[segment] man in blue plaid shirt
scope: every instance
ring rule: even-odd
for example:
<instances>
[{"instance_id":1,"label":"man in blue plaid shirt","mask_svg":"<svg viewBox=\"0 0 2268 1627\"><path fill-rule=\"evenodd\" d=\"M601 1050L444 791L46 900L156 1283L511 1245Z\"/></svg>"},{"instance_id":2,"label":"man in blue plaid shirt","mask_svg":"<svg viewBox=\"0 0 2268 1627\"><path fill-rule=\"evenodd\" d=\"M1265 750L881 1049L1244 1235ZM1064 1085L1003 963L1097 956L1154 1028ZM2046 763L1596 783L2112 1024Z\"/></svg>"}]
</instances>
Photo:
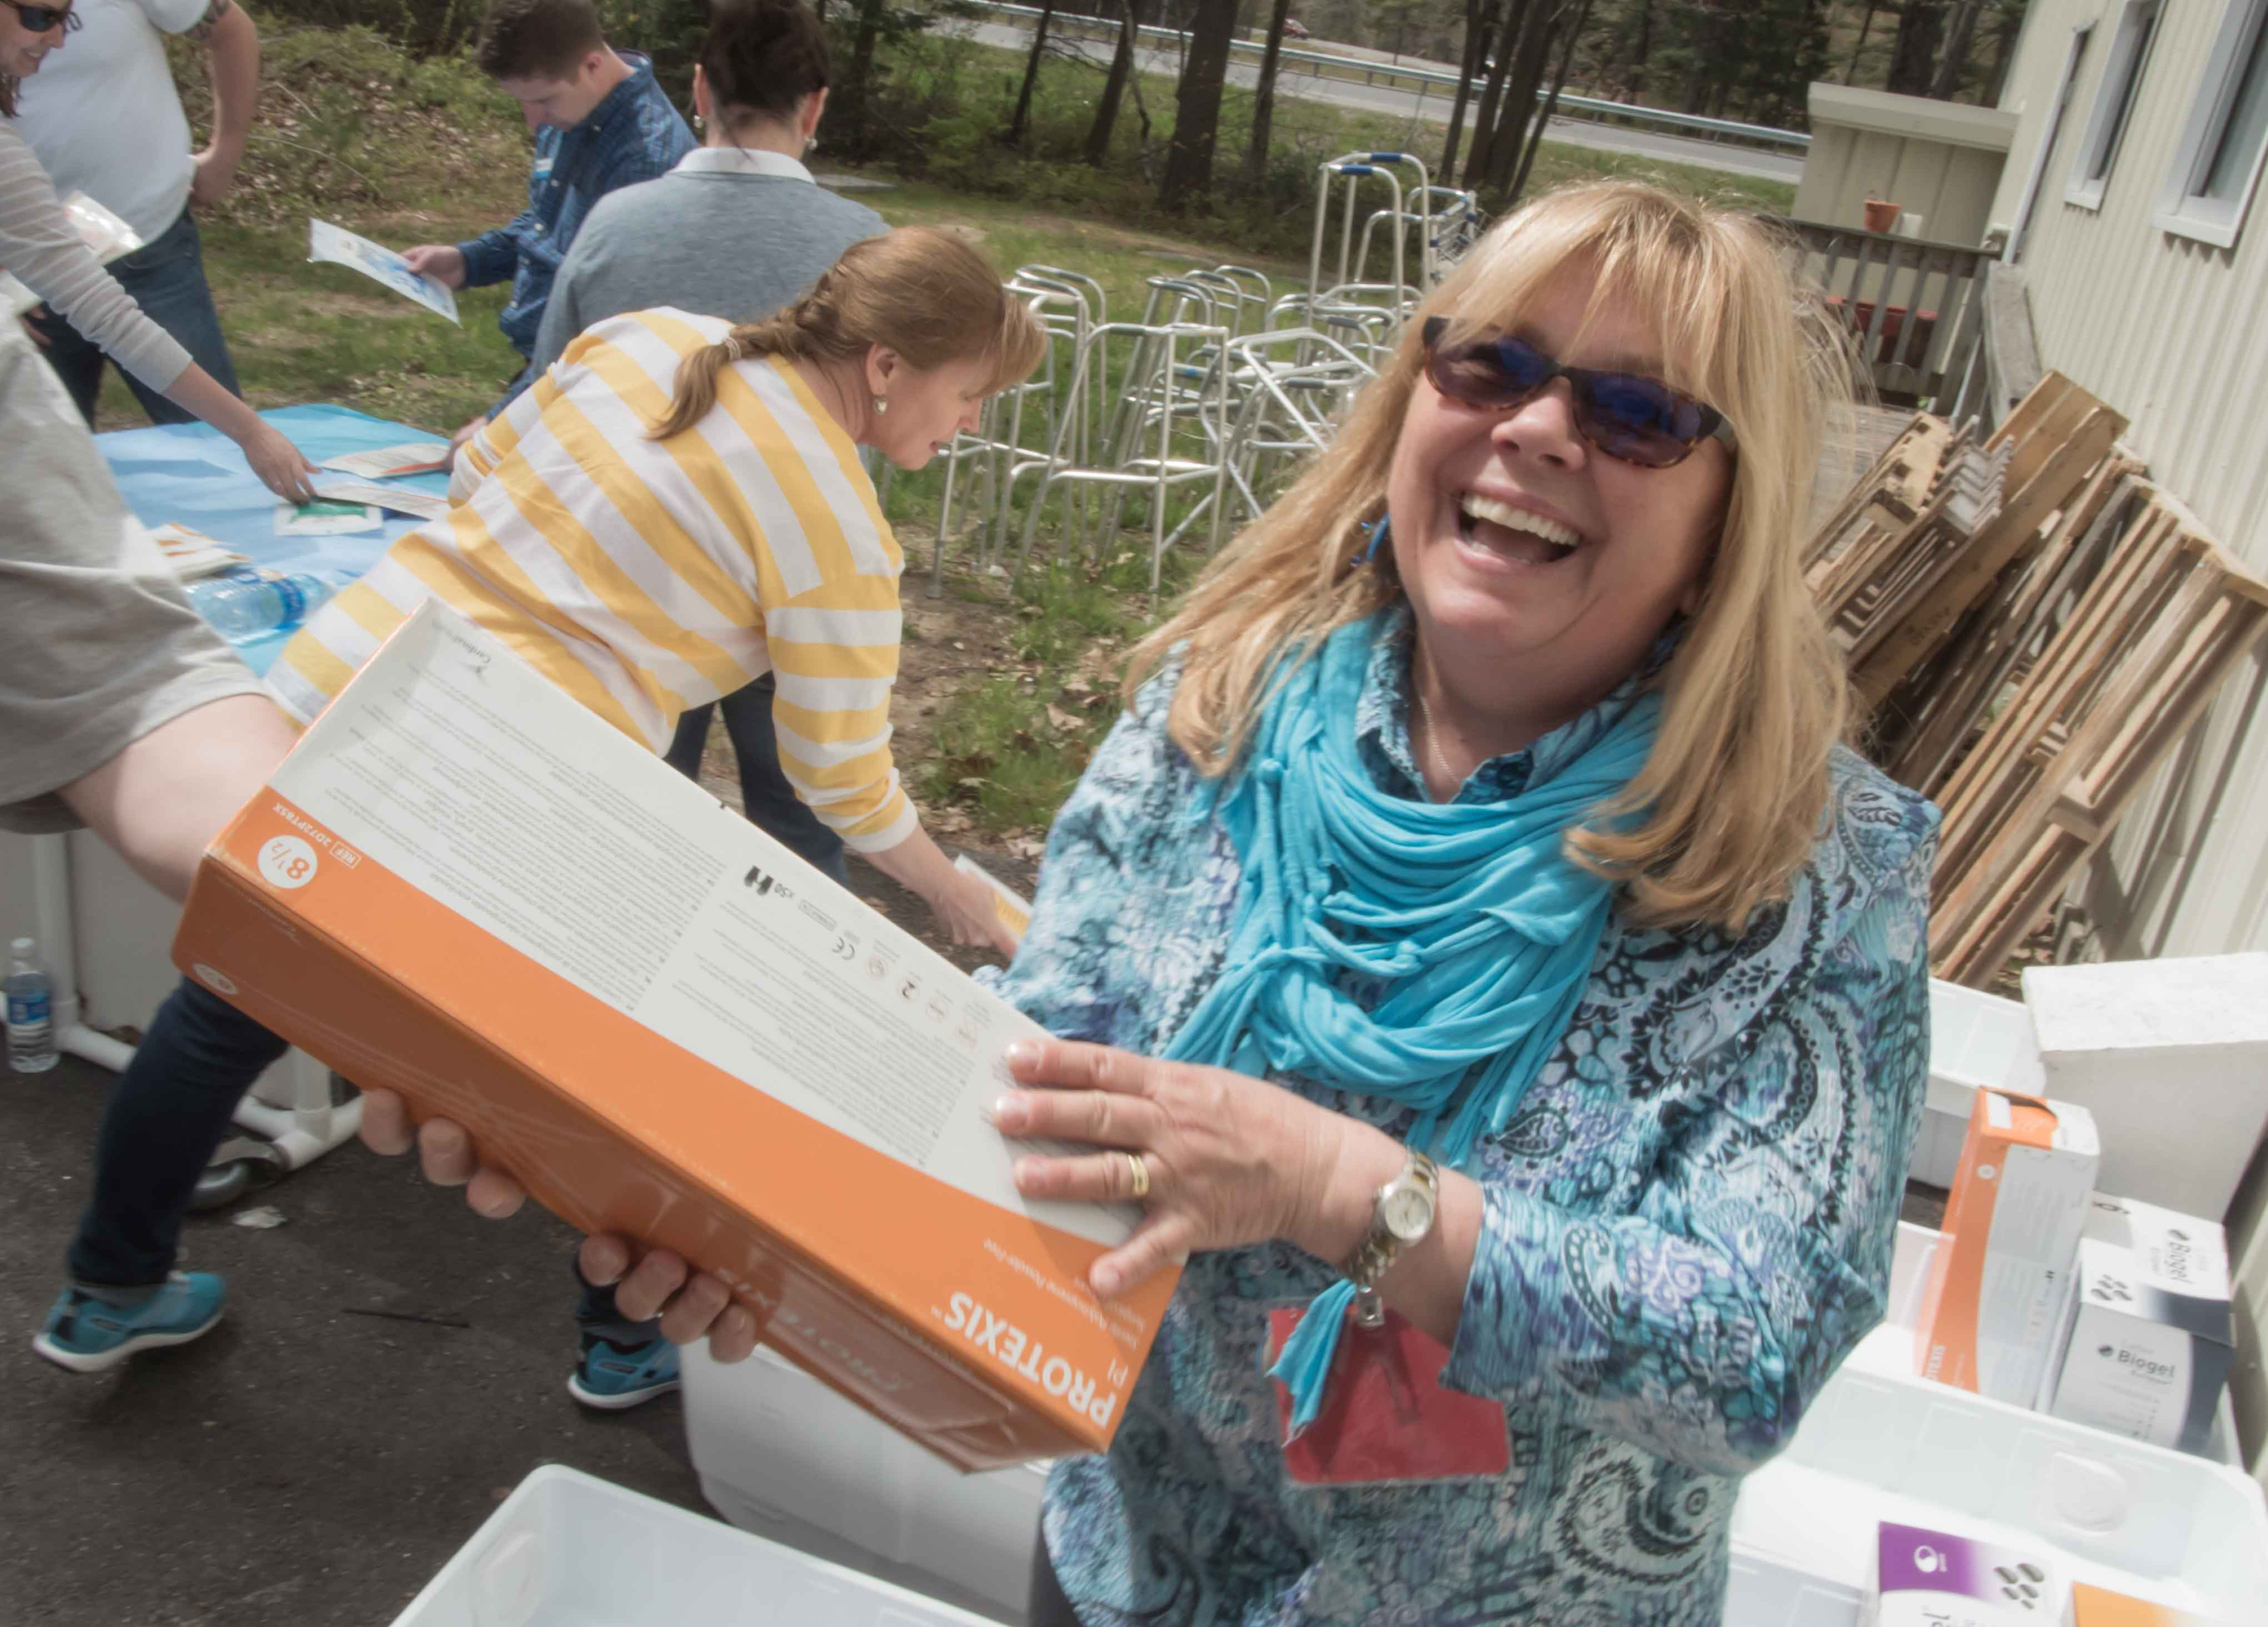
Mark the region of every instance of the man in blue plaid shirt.
<instances>
[{"instance_id":1,"label":"man in blue plaid shirt","mask_svg":"<svg viewBox=\"0 0 2268 1627\"><path fill-rule=\"evenodd\" d=\"M506 225L460 245L422 245L406 252L408 264L453 288L477 287L512 279L512 297L499 317L499 328L525 359L532 352L555 276L593 203L608 192L663 175L696 145L691 133L653 77L649 59L636 53L616 53L607 44L593 0L490 0L476 50L480 67L520 104L535 141L527 209ZM534 380L525 366L497 403L456 431L452 443L460 445Z\"/></svg>"}]
</instances>

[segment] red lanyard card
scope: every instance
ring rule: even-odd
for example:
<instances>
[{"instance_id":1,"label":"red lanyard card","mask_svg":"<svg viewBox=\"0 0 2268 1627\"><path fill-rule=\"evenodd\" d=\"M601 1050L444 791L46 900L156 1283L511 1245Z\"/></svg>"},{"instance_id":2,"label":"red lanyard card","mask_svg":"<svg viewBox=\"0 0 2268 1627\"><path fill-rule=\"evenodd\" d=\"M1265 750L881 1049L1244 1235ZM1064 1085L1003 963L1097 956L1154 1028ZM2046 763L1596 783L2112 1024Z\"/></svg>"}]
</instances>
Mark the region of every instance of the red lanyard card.
<instances>
[{"instance_id":1,"label":"red lanyard card","mask_svg":"<svg viewBox=\"0 0 2268 1627\"><path fill-rule=\"evenodd\" d=\"M1320 1411L1311 1425L1295 1439L1289 1438L1292 1403L1288 1389L1279 1380L1274 1384L1288 1475L1296 1483L1313 1485L1425 1482L1502 1476L1510 1469L1510 1442L1504 1410L1499 1402L1443 1388L1439 1380L1449 1357L1447 1349L1389 1307L1381 1328L1366 1329L1351 1315L1343 1329ZM1271 1309L1265 1366L1272 1366L1306 1310L1302 1305Z\"/></svg>"}]
</instances>

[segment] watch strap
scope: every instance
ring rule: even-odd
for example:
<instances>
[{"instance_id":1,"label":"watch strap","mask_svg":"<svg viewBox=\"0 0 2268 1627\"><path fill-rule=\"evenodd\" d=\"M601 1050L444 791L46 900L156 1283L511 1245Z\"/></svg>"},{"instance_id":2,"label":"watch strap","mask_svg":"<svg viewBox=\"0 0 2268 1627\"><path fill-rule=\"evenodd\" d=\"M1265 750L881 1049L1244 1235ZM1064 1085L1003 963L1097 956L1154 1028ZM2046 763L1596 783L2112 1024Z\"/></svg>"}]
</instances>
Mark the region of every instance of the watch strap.
<instances>
[{"instance_id":1,"label":"watch strap","mask_svg":"<svg viewBox=\"0 0 2268 1627\"><path fill-rule=\"evenodd\" d=\"M1433 1196L1437 1212L1440 1177L1437 1163L1426 1154L1411 1150L1402 1173L1380 1191L1367 1233L1341 1269L1344 1276L1354 1285L1359 1295L1368 1295L1401 1253L1409 1246L1387 1226L1384 1212L1385 1196L1404 1182L1420 1182Z\"/></svg>"}]
</instances>

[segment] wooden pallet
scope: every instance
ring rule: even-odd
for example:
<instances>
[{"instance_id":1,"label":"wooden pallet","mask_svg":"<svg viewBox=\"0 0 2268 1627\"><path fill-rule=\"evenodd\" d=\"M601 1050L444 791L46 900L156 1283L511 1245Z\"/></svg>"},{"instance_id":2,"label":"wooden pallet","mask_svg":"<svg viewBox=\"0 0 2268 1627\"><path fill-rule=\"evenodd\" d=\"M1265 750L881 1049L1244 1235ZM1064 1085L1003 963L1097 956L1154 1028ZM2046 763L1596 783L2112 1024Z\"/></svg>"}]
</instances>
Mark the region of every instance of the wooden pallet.
<instances>
[{"instance_id":1,"label":"wooden pallet","mask_svg":"<svg viewBox=\"0 0 2268 1627\"><path fill-rule=\"evenodd\" d=\"M2073 598L2100 573L2121 519L2134 500L2144 466L2121 450L2096 467L2077 500L2066 506L2037 549L2010 563L1982 600L1966 614L1941 651L1914 672L1874 713L1876 760L1899 782L1935 796L1996 704L2029 671L2068 612Z\"/></svg>"},{"instance_id":2,"label":"wooden pallet","mask_svg":"<svg viewBox=\"0 0 2268 1627\"><path fill-rule=\"evenodd\" d=\"M1907 676L1947 644L1963 617L2011 564L2040 547L2044 533L2082 492L2127 425L2124 418L2061 375L2050 372L1984 445L1982 453L1998 461L2000 476L1999 501L1968 536L1948 535L1934 547L1918 536L1912 544L1924 563L1908 565L1894 600L1887 596L1871 636L1851 644L1852 682L1863 705L1879 705ZM1940 518L1936 530L1949 532Z\"/></svg>"},{"instance_id":3,"label":"wooden pallet","mask_svg":"<svg viewBox=\"0 0 2268 1627\"><path fill-rule=\"evenodd\" d=\"M2101 536L2100 526L2111 527L2102 565L1975 747L1950 774L1937 798L1945 814L1931 917L1931 963L1937 976L1984 987L2198 718L2218 688L2268 628L2268 586L2220 548L2176 498L2128 473L2117 477L2120 503L2105 500L2095 521L2072 529ZM2083 536L2054 571L2075 570Z\"/></svg>"}]
</instances>

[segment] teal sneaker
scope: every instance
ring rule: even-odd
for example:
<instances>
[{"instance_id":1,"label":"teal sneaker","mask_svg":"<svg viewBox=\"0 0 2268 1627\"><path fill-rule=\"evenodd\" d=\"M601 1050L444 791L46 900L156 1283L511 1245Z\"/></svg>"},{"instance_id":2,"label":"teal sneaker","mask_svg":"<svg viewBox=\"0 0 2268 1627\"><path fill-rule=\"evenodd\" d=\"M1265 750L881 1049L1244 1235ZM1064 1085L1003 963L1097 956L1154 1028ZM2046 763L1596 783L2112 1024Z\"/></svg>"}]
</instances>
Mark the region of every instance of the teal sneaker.
<instances>
[{"instance_id":1,"label":"teal sneaker","mask_svg":"<svg viewBox=\"0 0 2268 1627\"><path fill-rule=\"evenodd\" d=\"M74 1287L65 1289L50 1312L43 1329L33 1341L35 1351L70 1371L88 1373L108 1370L137 1351L185 1344L207 1334L222 1318L226 1294L225 1280L215 1273L174 1273L151 1295L132 1306L114 1306Z\"/></svg>"},{"instance_id":2,"label":"teal sneaker","mask_svg":"<svg viewBox=\"0 0 2268 1627\"><path fill-rule=\"evenodd\" d=\"M617 1411L634 1408L681 1387L679 1349L670 1341L659 1337L637 1345L621 1348L603 1339L585 1336L581 1364L567 1382L570 1394L584 1406L599 1410Z\"/></svg>"}]
</instances>

